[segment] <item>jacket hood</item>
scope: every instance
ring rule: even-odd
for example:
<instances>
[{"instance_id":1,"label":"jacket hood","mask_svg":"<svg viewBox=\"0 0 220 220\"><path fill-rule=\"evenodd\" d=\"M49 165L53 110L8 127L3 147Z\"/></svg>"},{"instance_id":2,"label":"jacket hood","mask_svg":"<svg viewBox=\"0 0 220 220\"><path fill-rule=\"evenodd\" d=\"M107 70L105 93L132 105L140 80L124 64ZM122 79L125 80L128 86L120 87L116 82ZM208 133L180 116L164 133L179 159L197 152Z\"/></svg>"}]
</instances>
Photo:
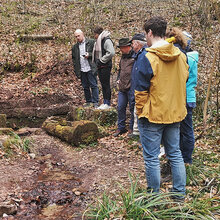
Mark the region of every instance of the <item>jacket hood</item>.
<instances>
[{"instance_id":1,"label":"jacket hood","mask_svg":"<svg viewBox=\"0 0 220 220\"><path fill-rule=\"evenodd\" d=\"M172 61L177 59L181 53L181 51L176 47L172 44L167 44L160 47L152 48L146 48L147 51L153 53L155 53L158 57L164 61L168 61L166 62Z\"/></svg>"}]
</instances>

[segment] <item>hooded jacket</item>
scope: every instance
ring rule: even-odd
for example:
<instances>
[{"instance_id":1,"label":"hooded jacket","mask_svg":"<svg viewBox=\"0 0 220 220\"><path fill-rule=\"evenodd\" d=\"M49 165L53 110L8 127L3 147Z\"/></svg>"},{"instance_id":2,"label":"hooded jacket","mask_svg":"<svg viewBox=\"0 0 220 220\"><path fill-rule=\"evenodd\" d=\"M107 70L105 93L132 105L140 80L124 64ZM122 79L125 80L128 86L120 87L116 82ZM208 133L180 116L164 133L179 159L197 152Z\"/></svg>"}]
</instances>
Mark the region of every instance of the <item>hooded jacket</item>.
<instances>
[{"instance_id":1,"label":"hooded jacket","mask_svg":"<svg viewBox=\"0 0 220 220\"><path fill-rule=\"evenodd\" d=\"M193 107L193 109L196 105L196 93L195 88L197 84L197 80L198 66L199 55L197 51L193 51L187 52L180 46L179 41L184 42L183 36L181 35L179 35L177 39L175 35L175 37L172 37L165 40L170 43L174 43L174 46L178 47L187 57L187 62L189 66L189 77L186 84L186 88L187 104L188 107ZM186 47L186 42L184 45L183 43L181 44L185 46L183 47Z\"/></svg>"},{"instance_id":2,"label":"hooded jacket","mask_svg":"<svg viewBox=\"0 0 220 220\"><path fill-rule=\"evenodd\" d=\"M182 121L185 117L187 113L186 106L186 82L189 74L188 69L188 65L186 61L186 56L176 47L172 44L167 44L162 46L154 48L147 48L138 58L137 63L135 91L135 99L138 118L144 117L148 119L151 123L165 124L169 124Z\"/></svg>"},{"instance_id":3,"label":"hooded jacket","mask_svg":"<svg viewBox=\"0 0 220 220\"><path fill-rule=\"evenodd\" d=\"M188 103L196 103L196 93L195 88L197 84L197 80L198 66L199 55L197 51L190 51L192 52L187 52L187 55L189 67L189 78L186 84L187 104Z\"/></svg>"},{"instance_id":4,"label":"hooded jacket","mask_svg":"<svg viewBox=\"0 0 220 220\"><path fill-rule=\"evenodd\" d=\"M115 52L112 40L110 38L110 32L106 31L103 31L99 36L96 42L95 43L93 50L93 56L92 60L96 62L98 68L111 67L112 67L112 59L115 54Z\"/></svg>"}]
</instances>

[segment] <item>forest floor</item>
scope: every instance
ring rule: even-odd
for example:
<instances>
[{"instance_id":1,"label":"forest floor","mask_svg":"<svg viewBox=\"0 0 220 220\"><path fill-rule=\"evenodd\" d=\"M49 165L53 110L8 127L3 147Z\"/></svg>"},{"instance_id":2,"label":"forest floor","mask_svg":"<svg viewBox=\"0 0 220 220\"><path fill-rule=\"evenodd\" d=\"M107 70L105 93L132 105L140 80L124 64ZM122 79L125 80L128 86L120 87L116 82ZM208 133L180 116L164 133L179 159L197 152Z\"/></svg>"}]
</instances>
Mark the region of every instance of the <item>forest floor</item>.
<instances>
[{"instance_id":1,"label":"forest floor","mask_svg":"<svg viewBox=\"0 0 220 220\"><path fill-rule=\"evenodd\" d=\"M96 145L92 146L83 146L79 148L72 147L56 138L48 135L42 130L37 134L33 134L27 137L32 140L31 152L35 154L34 158L27 154L13 158L0 160L0 183L1 187L0 192L1 203L14 204L15 212L9 213L10 219L81 219L83 213L89 204L94 201L105 191L115 194L119 189L119 183L125 186L129 184L128 172L132 172L135 176L140 175L140 183L145 184L144 170L141 152L136 142L132 143L128 143L128 139L125 135L119 138L112 138L111 134L107 137L100 139Z\"/></svg>"},{"instance_id":2,"label":"forest floor","mask_svg":"<svg viewBox=\"0 0 220 220\"><path fill-rule=\"evenodd\" d=\"M74 30L81 27L88 37L93 37L92 28L100 22L111 34L116 46L120 37L131 37L135 33L143 32L143 23L145 19L153 15L160 15L165 17L171 26L176 26L188 31L193 35L192 47L200 53L197 93L197 106L193 115L196 140L193 164L187 174L187 192L186 203L192 207L193 212L211 215L213 219L219 219L219 194L220 177L219 164L220 150L218 105L219 89L219 61L218 52L215 48L219 33L220 27L218 20L219 13L216 5L203 5L205 1L168 1L160 0L156 1L144 0L129 1L125 0L117 1L103 1L57 0L39 1L31 0L27 1L13 0L15 1L2 0L0 7L0 107L0 113L4 113L2 106L12 102L15 106L21 104L21 100L46 100L51 106L54 96L59 101L64 97L71 105L80 106L84 103L83 92L80 82L73 73L71 57L71 48L74 42ZM113 137L116 126L105 128L107 136L98 138L98 142L89 146L82 145L77 148L69 145L39 129L25 137L16 137L28 142L28 154L20 149L14 148L15 153L11 155L0 146L0 219L17 219L21 220L54 219L62 220L71 219L82 219L83 214L90 205L95 203L102 196L104 192L114 198L123 190L129 189L131 184L129 175L138 180L138 188L146 189L146 184L143 157L137 140L128 138L126 133L119 137ZM216 64L213 68L213 75L207 115L207 126L204 132L202 117L210 72L216 54ZM114 60L111 80L112 86L112 106L117 107L117 93L115 85L120 54L117 49ZM53 35L53 40L38 41L21 39L26 35ZM161 185L162 192L168 192L172 182L169 181ZM6 136L0 135L0 141L4 140ZM38 108L46 104L40 101ZM12 126L15 130L20 127ZM160 162L164 165L165 159Z\"/></svg>"}]
</instances>

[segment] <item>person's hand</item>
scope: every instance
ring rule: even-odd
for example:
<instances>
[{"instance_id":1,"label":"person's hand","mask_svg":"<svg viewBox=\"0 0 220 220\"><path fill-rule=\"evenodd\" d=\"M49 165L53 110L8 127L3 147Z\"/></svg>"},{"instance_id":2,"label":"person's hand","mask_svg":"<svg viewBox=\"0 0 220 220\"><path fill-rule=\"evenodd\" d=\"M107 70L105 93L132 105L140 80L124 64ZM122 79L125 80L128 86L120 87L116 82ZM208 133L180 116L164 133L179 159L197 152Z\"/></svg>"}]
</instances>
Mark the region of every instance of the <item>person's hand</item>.
<instances>
[{"instance_id":1,"label":"person's hand","mask_svg":"<svg viewBox=\"0 0 220 220\"><path fill-rule=\"evenodd\" d=\"M89 54L90 53L86 52L84 57L87 59L88 59L89 55Z\"/></svg>"},{"instance_id":2,"label":"person's hand","mask_svg":"<svg viewBox=\"0 0 220 220\"><path fill-rule=\"evenodd\" d=\"M103 66L104 66L104 63L101 62L99 58L96 63L98 67Z\"/></svg>"},{"instance_id":3,"label":"person's hand","mask_svg":"<svg viewBox=\"0 0 220 220\"><path fill-rule=\"evenodd\" d=\"M117 80L116 83L116 89L119 90L119 84L120 80Z\"/></svg>"}]
</instances>

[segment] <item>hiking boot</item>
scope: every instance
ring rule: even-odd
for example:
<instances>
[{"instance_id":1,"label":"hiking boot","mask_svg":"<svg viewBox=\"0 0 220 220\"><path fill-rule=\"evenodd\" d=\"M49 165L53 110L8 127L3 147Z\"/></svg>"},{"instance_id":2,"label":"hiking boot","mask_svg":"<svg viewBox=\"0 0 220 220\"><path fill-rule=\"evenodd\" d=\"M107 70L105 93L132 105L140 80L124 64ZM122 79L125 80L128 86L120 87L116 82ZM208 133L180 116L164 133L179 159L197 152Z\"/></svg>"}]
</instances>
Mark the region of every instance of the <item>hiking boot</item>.
<instances>
[{"instance_id":1,"label":"hiking boot","mask_svg":"<svg viewBox=\"0 0 220 220\"><path fill-rule=\"evenodd\" d=\"M88 102L89 103L85 103L84 102L83 107L92 107L93 106L92 103Z\"/></svg>"},{"instance_id":2,"label":"hiking boot","mask_svg":"<svg viewBox=\"0 0 220 220\"><path fill-rule=\"evenodd\" d=\"M129 133L128 136L129 138L134 139L138 139L139 137L139 135L136 135L132 133Z\"/></svg>"},{"instance_id":3,"label":"hiking boot","mask_svg":"<svg viewBox=\"0 0 220 220\"><path fill-rule=\"evenodd\" d=\"M99 105L98 107L98 103L93 103L93 107L96 109L98 109Z\"/></svg>"},{"instance_id":4,"label":"hiking boot","mask_svg":"<svg viewBox=\"0 0 220 220\"><path fill-rule=\"evenodd\" d=\"M170 198L175 202L180 203L184 203L185 199L185 196L184 195L174 191L171 189L169 189L170 194L171 192Z\"/></svg>"},{"instance_id":5,"label":"hiking boot","mask_svg":"<svg viewBox=\"0 0 220 220\"><path fill-rule=\"evenodd\" d=\"M113 136L116 137L122 134L127 132L127 130L126 129L122 130L117 129L115 133L114 132Z\"/></svg>"}]
</instances>

